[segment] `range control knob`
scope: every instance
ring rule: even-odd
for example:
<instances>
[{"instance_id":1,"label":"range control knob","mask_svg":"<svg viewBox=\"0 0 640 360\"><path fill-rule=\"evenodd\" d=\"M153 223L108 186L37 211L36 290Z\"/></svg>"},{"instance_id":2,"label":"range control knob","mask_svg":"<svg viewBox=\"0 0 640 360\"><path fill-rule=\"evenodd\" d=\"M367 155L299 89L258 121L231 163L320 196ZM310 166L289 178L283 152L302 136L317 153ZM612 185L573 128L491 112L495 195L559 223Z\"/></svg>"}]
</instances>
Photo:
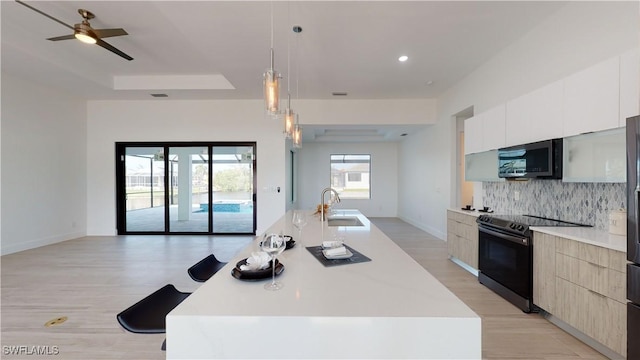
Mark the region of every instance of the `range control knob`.
<instances>
[{"instance_id":1,"label":"range control knob","mask_svg":"<svg viewBox=\"0 0 640 360\"><path fill-rule=\"evenodd\" d=\"M515 223L511 223L510 225L509 223L509 228L514 229L516 228L516 224Z\"/></svg>"},{"instance_id":2,"label":"range control knob","mask_svg":"<svg viewBox=\"0 0 640 360\"><path fill-rule=\"evenodd\" d=\"M525 227L524 225L518 225L517 228L519 231L524 231Z\"/></svg>"}]
</instances>

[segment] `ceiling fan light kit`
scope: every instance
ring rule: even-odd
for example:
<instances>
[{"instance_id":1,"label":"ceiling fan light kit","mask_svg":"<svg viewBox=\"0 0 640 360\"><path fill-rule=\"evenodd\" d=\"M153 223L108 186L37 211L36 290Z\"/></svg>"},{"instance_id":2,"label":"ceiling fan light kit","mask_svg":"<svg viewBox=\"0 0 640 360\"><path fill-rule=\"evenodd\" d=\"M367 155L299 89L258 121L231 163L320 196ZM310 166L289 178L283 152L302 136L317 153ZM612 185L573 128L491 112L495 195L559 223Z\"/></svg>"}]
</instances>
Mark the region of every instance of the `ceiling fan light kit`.
<instances>
[{"instance_id":1,"label":"ceiling fan light kit","mask_svg":"<svg viewBox=\"0 0 640 360\"><path fill-rule=\"evenodd\" d=\"M96 44L97 40L97 37L93 31L90 26L80 23L75 25L74 35L76 39L80 40L82 42L90 44Z\"/></svg>"},{"instance_id":2,"label":"ceiling fan light kit","mask_svg":"<svg viewBox=\"0 0 640 360\"><path fill-rule=\"evenodd\" d=\"M52 41L56 41L73 39L77 39L85 43L94 44L106 49L127 60L131 61L133 58L120 50L102 40L103 38L127 35L129 34L122 28L107 29L93 29L88 21L96 16L90 11L83 9L78 9L78 13L82 16L83 20L81 23L72 26L23 2L19 0L14 0L18 3L54 21L73 30L73 34L60 36L46 39Z\"/></svg>"}]
</instances>

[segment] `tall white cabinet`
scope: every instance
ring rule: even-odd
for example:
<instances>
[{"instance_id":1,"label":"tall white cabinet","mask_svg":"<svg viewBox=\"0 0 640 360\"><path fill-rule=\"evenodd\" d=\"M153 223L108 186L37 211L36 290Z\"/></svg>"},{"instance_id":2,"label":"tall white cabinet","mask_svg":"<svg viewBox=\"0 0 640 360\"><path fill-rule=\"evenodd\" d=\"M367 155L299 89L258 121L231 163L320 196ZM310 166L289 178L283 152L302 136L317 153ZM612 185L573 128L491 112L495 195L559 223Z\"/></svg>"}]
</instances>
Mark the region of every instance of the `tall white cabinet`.
<instances>
[{"instance_id":1,"label":"tall white cabinet","mask_svg":"<svg viewBox=\"0 0 640 360\"><path fill-rule=\"evenodd\" d=\"M640 49L635 49L621 55L620 60L620 113L619 126L626 126L626 119L640 114Z\"/></svg>"},{"instance_id":2,"label":"tall white cabinet","mask_svg":"<svg viewBox=\"0 0 640 360\"><path fill-rule=\"evenodd\" d=\"M565 78L563 103L564 107L563 126L563 137L577 135L583 133L615 128L619 126L620 102L620 57L614 57Z\"/></svg>"},{"instance_id":3,"label":"tall white cabinet","mask_svg":"<svg viewBox=\"0 0 640 360\"><path fill-rule=\"evenodd\" d=\"M563 93L564 85L563 81L557 81L532 92L511 100L506 103L506 146L511 146L540 141L548 139L559 138L563 136L562 120L563 112Z\"/></svg>"},{"instance_id":4,"label":"tall white cabinet","mask_svg":"<svg viewBox=\"0 0 640 360\"><path fill-rule=\"evenodd\" d=\"M465 154L475 153L498 149L505 146L506 106L502 104L466 120L464 125L465 133Z\"/></svg>"}]
</instances>

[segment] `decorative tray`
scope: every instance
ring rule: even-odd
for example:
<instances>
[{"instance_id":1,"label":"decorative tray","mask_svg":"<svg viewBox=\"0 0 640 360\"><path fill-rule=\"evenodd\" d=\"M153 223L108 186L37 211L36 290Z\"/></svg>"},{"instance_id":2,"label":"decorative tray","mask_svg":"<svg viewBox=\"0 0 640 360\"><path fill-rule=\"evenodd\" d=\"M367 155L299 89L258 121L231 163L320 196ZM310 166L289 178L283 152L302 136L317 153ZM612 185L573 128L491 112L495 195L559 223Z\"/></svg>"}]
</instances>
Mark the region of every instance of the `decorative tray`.
<instances>
[{"instance_id":1,"label":"decorative tray","mask_svg":"<svg viewBox=\"0 0 640 360\"><path fill-rule=\"evenodd\" d=\"M371 261L371 259L361 253L346 245L344 245L347 249L353 255L349 257L341 259L327 259L323 253L323 246L316 246L306 247L307 250L320 262L326 267L358 263Z\"/></svg>"}]
</instances>

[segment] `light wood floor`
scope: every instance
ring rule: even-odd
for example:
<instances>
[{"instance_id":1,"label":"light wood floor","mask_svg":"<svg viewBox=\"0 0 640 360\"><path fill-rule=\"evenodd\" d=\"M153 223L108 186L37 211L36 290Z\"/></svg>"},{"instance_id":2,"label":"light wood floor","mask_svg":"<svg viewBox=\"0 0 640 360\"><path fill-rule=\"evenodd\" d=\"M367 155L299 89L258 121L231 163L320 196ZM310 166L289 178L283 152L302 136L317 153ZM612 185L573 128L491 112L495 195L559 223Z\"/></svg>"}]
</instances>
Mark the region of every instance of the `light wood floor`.
<instances>
[{"instance_id":1,"label":"light wood floor","mask_svg":"<svg viewBox=\"0 0 640 360\"><path fill-rule=\"evenodd\" d=\"M1 355L1 359L29 359L44 358L67 359L165 359L165 353L159 349L165 334L148 335L128 333L121 328L115 318L116 314L167 283L173 283L180 291L193 291L200 285L188 277L186 269L211 252L224 261L231 259L241 248L252 241L253 237L157 236L127 236L123 237L87 237L1 257L1 340L3 346L58 346L59 355L46 357ZM477 282L475 277L447 259L446 243L400 220L393 218L372 218L373 222L409 254L482 317L483 335L483 359L605 359L598 353L537 315L525 314ZM66 315L69 320L59 325L44 327L46 321Z\"/></svg>"}]
</instances>

